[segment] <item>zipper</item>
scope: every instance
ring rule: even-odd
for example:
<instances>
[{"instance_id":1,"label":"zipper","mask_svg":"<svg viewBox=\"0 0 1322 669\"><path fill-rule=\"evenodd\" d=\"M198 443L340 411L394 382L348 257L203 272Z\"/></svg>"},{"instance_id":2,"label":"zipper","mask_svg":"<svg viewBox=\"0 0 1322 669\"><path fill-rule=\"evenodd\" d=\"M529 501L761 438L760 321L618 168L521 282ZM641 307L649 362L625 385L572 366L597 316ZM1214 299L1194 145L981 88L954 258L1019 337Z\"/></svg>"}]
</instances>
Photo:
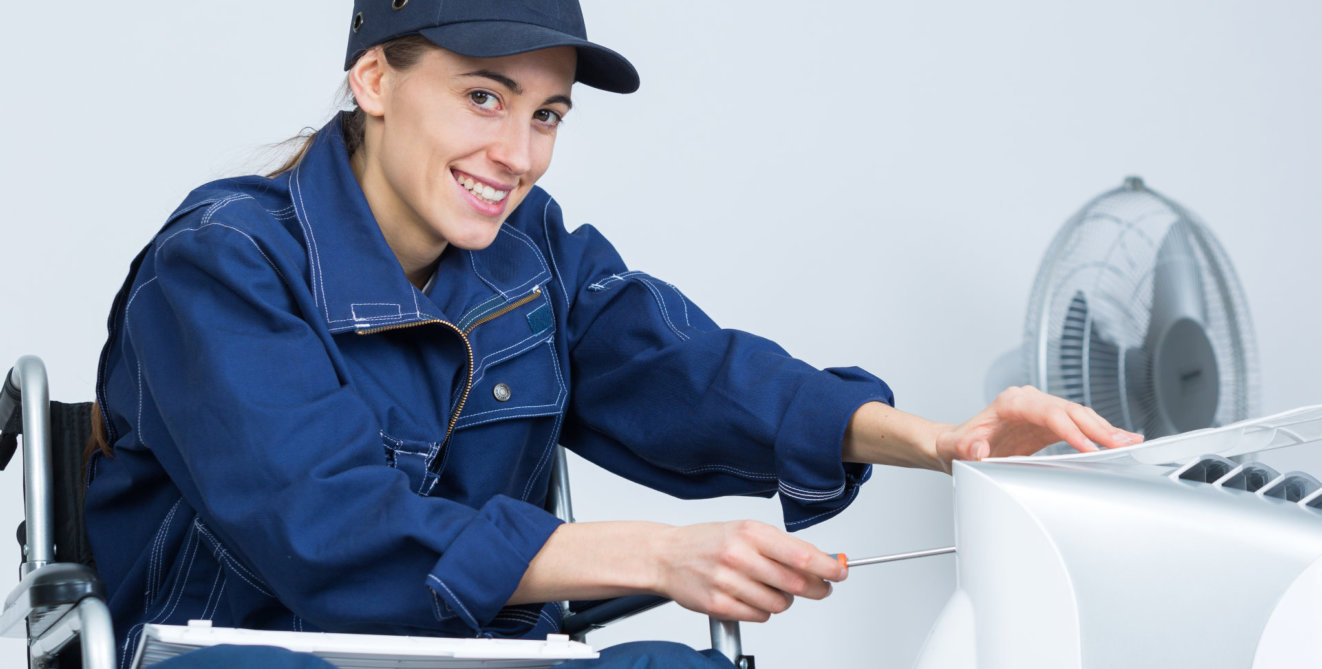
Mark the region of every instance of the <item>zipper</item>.
<instances>
[{"instance_id":1,"label":"zipper","mask_svg":"<svg viewBox=\"0 0 1322 669\"><path fill-rule=\"evenodd\" d=\"M450 419L442 445L442 449L447 445L472 390L475 362L473 349L468 335L481 324L488 322L534 300L541 295L541 286L534 286L530 294L476 321L466 329L462 330L452 323L441 319L430 319L408 323L371 328L357 331L357 335L366 335L432 324L444 326L455 332L464 344L468 362L465 386L455 410Z\"/></svg>"},{"instance_id":2,"label":"zipper","mask_svg":"<svg viewBox=\"0 0 1322 669\"><path fill-rule=\"evenodd\" d=\"M469 334L477 327L528 303L540 296L541 292L540 286L534 286L532 292L528 295L510 304L505 307L479 319L470 325L464 332L464 334Z\"/></svg>"}]
</instances>

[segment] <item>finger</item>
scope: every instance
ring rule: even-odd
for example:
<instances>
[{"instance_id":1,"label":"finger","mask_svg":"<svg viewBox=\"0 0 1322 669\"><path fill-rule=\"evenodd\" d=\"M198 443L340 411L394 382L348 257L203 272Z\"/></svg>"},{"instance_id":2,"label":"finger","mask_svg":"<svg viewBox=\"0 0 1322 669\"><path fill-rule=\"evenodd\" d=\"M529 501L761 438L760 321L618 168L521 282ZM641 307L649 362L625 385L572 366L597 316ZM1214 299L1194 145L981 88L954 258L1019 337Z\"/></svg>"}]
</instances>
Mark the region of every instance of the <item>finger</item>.
<instances>
[{"instance_id":1,"label":"finger","mask_svg":"<svg viewBox=\"0 0 1322 669\"><path fill-rule=\"evenodd\" d=\"M763 555L787 569L788 573L797 573L812 577L818 581L842 581L847 575L847 569L836 560L811 544L791 536L774 528L767 526L774 534L762 538L759 547ZM782 588L789 592L795 592L794 588Z\"/></svg>"},{"instance_id":2,"label":"finger","mask_svg":"<svg viewBox=\"0 0 1322 669\"><path fill-rule=\"evenodd\" d=\"M719 620L747 622L766 622L771 617L771 612L751 606L737 598L726 594L718 594L713 597L711 605L704 610L700 608L692 608L697 612L709 615Z\"/></svg>"},{"instance_id":3,"label":"finger","mask_svg":"<svg viewBox=\"0 0 1322 669\"><path fill-rule=\"evenodd\" d=\"M967 450L967 460L979 461L987 457L990 453L990 444L984 439L975 439L969 446Z\"/></svg>"},{"instance_id":4,"label":"finger","mask_svg":"<svg viewBox=\"0 0 1322 669\"><path fill-rule=\"evenodd\" d=\"M1097 446L1090 442L1066 410L1061 408L1057 408L1048 411L1045 420L1045 425L1060 439L1065 441L1080 452L1093 452L1098 450Z\"/></svg>"},{"instance_id":5,"label":"finger","mask_svg":"<svg viewBox=\"0 0 1322 669\"><path fill-rule=\"evenodd\" d=\"M1098 444L1111 448L1115 448L1133 444L1142 441L1141 435L1116 428L1091 408L1076 404L1070 407L1069 412L1072 418L1088 438Z\"/></svg>"},{"instance_id":6,"label":"finger","mask_svg":"<svg viewBox=\"0 0 1322 669\"><path fill-rule=\"evenodd\" d=\"M749 567L749 576L756 581L792 597L804 597L816 600L823 599L831 593L831 584L817 576L793 569L775 560L765 559Z\"/></svg>"},{"instance_id":7,"label":"finger","mask_svg":"<svg viewBox=\"0 0 1322 669\"><path fill-rule=\"evenodd\" d=\"M745 573L730 571L726 577L719 580L718 587L721 592L745 606L765 616L782 612L788 609L794 600L793 596L765 584Z\"/></svg>"}]
</instances>

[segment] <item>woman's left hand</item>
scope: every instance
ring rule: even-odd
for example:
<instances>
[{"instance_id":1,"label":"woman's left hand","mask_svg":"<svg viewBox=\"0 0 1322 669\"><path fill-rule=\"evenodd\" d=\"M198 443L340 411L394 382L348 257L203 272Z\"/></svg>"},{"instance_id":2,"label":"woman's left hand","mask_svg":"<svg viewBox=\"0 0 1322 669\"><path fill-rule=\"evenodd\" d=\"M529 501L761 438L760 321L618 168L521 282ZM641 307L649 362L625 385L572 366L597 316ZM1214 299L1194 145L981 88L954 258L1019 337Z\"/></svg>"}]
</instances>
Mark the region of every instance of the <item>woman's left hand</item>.
<instances>
[{"instance_id":1,"label":"woman's left hand","mask_svg":"<svg viewBox=\"0 0 1322 669\"><path fill-rule=\"evenodd\" d=\"M1053 443L1063 440L1081 452L1093 452L1102 447L1113 448L1135 444L1143 440L1142 436L1112 426L1092 409L1043 392L1030 386L1007 388L987 407L963 424L940 433L936 440L936 452L944 470L949 474L954 460L978 460L988 457L1001 457L1031 454Z\"/></svg>"}]
</instances>

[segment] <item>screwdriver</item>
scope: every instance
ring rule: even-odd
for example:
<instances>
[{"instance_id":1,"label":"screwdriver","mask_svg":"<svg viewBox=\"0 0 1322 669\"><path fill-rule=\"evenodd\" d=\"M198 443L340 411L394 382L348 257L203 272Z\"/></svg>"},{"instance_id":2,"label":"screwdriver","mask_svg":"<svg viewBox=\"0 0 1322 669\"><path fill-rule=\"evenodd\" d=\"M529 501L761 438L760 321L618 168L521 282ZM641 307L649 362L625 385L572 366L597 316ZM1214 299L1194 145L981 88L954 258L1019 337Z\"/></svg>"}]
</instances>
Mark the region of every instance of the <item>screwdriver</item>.
<instances>
[{"instance_id":1,"label":"screwdriver","mask_svg":"<svg viewBox=\"0 0 1322 669\"><path fill-rule=\"evenodd\" d=\"M898 561L946 554L955 552L957 547L952 546L940 548L930 549L912 552L849 560L845 553L832 555L842 566L851 567Z\"/></svg>"}]
</instances>

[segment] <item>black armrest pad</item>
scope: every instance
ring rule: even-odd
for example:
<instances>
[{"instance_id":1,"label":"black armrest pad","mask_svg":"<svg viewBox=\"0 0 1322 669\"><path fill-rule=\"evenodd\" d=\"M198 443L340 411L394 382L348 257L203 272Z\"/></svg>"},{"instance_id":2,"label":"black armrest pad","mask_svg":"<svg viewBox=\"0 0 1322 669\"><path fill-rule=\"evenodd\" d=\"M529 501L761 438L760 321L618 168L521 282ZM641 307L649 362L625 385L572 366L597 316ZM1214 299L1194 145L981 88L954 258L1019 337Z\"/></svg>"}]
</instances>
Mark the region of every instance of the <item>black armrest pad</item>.
<instances>
[{"instance_id":1,"label":"black armrest pad","mask_svg":"<svg viewBox=\"0 0 1322 669\"><path fill-rule=\"evenodd\" d=\"M70 563L51 563L25 576L17 587L8 597L5 604L6 610L26 596L28 609L34 610L77 603L88 596L95 596L104 600L106 596L104 586L95 571L85 565Z\"/></svg>"},{"instance_id":2,"label":"black armrest pad","mask_svg":"<svg viewBox=\"0 0 1322 669\"><path fill-rule=\"evenodd\" d=\"M562 626L562 633L573 635L602 627L608 624L651 609L671 601L667 598L655 595L632 595L593 603L588 607L565 616Z\"/></svg>"},{"instance_id":3,"label":"black armrest pad","mask_svg":"<svg viewBox=\"0 0 1322 669\"><path fill-rule=\"evenodd\" d=\"M11 460L17 448L17 435L22 434L22 422L21 397L18 387L14 385L12 370L5 374L3 383L0 383L0 470L5 469Z\"/></svg>"}]
</instances>

